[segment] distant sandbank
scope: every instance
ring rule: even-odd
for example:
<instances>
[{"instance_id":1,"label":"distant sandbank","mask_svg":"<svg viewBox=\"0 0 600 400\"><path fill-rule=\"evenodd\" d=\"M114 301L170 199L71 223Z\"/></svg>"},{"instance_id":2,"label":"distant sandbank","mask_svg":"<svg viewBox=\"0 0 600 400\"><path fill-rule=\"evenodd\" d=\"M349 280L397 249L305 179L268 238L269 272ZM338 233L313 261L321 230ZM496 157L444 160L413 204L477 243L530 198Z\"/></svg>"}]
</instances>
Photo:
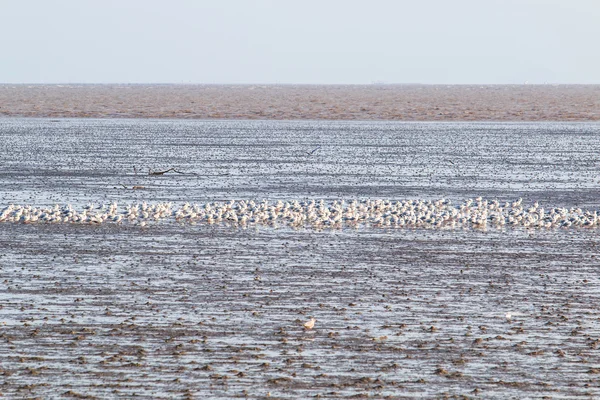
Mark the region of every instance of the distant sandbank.
<instances>
[{"instance_id":1,"label":"distant sandbank","mask_svg":"<svg viewBox=\"0 0 600 400\"><path fill-rule=\"evenodd\" d=\"M159 84L34 84L1 84L0 89L0 116L13 117L96 118L158 118L225 119L304 120L379 120L424 121L600 121L600 85L419 85L415 84L333 85L213 85Z\"/></svg>"}]
</instances>

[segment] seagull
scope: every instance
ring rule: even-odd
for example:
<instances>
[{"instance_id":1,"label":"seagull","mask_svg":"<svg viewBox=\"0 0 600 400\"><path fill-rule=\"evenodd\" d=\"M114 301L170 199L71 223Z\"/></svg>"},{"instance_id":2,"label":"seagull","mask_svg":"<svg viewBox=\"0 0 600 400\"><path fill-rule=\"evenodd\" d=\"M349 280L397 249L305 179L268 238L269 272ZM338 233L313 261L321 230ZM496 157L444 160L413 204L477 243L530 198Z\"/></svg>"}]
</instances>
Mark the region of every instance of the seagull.
<instances>
[{"instance_id":1,"label":"seagull","mask_svg":"<svg viewBox=\"0 0 600 400\"><path fill-rule=\"evenodd\" d=\"M316 320L315 318L311 318L311 319L304 323L303 325L306 330L309 330L313 328L315 324Z\"/></svg>"},{"instance_id":2,"label":"seagull","mask_svg":"<svg viewBox=\"0 0 600 400\"><path fill-rule=\"evenodd\" d=\"M312 150L308 152L305 153L310 156L311 155L312 155L318 150L322 147L320 145L318 146Z\"/></svg>"}]
</instances>

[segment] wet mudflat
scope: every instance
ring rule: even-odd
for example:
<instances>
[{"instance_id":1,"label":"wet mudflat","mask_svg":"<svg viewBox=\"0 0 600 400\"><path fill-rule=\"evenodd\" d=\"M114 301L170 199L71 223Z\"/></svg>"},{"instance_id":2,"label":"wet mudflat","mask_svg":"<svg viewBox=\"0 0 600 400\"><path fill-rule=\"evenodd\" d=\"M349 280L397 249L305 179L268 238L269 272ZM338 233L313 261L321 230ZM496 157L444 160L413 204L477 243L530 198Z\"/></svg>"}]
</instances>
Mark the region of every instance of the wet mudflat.
<instances>
[{"instance_id":1,"label":"wet mudflat","mask_svg":"<svg viewBox=\"0 0 600 400\"><path fill-rule=\"evenodd\" d=\"M600 289L598 255L599 232L594 229L390 229L370 227L319 230L173 223L146 225L0 224L0 391L6 398L132 398L303 398L402 397L539 398L592 398L600 396ZM480 195L486 198L537 200L546 206L597 208L596 158L600 126L592 124L452 124L239 123L48 120L1 120L2 205L104 202L165 201L175 202L232 199L468 198ZM159 169L174 166L187 174L143 175L131 167ZM303 323L316 317L315 328L305 331ZM321 148L311 156L305 153L320 144Z\"/></svg>"},{"instance_id":2,"label":"wet mudflat","mask_svg":"<svg viewBox=\"0 0 600 400\"><path fill-rule=\"evenodd\" d=\"M67 396L174 398L312 397L341 398L351 397L460 396L492 398L599 396L600 298L597 255L598 232L552 232L390 231L346 231L324 232L259 229L155 227L137 228L0 225L2 280L0 296L2 392L7 398ZM315 328L307 332L301 325L311 317L316 317Z\"/></svg>"}]
</instances>

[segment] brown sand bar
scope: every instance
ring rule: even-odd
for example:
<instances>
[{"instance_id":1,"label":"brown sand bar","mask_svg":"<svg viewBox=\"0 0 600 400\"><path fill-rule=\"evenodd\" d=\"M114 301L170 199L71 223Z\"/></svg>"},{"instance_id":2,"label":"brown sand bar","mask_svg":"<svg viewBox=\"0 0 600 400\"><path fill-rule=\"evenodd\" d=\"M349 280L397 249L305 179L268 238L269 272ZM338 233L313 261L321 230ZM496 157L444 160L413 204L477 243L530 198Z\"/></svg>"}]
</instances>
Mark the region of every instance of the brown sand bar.
<instances>
[{"instance_id":1,"label":"brown sand bar","mask_svg":"<svg viewBox=\"0 0 600 400\"><path fill-rule=\"evenodd\" d=\"M600 121L600 85L355 85L182 85L165 84L53 85L3 84L0 88L0 116L51 117L138 118L250 119L301 120L369 120L445 121Z\"/></svg>"}]
</instances>

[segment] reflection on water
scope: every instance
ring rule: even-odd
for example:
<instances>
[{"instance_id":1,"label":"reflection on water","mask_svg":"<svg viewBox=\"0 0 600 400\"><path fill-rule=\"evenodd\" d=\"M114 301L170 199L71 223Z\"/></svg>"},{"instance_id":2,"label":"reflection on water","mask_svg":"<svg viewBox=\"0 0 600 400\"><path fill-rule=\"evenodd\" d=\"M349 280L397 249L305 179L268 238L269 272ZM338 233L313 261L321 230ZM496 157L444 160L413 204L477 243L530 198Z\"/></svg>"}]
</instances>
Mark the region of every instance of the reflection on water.
<instances>
[{"instance_id":1,"label":"reflection on water","mask_svg":"<svg viewBox=\"0 0 600 400\"><path fill-rule=\"evenodd\" d=\"M599 184L600 124L586 123L453 123L216 121L88 120L62 120L0 119L0 184L3 188L0 202L39 205L70 204L82 206L88 203L147 201L200 202L236 199L353 199L376 198L399 200L414 198L427 199L448 198L456 202L480 196L491 200L512 201L522 196L526 204L538 201L544 206L598 208ZM175 166L182 174L170 172L160 176L149 176L148 171L166 170ZM318 146L322 146L311 155L307 154Z\"/></svg>"}]
</instances>

